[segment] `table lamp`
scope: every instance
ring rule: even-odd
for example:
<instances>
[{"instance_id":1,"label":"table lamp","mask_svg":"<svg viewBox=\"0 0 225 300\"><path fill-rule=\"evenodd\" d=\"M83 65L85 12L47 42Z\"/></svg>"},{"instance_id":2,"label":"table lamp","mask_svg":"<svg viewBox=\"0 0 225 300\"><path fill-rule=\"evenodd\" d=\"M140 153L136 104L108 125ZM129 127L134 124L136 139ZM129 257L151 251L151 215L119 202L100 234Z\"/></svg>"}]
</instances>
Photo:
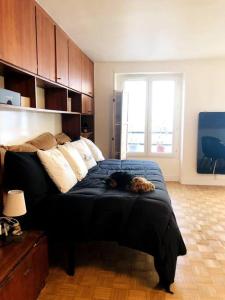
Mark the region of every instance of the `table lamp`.
<instances>
[{"instance_id":1,"label":"table lamp","mask_svg":"<svg viewBox=\"0 0 225 300\"><path fill-rule=\"evenodd\" d=\"M26 214L26 206L25 202L24 193L22 190L9 190L7 194L4 202L3 215L7 217L3 218L5 217L1 218L6 220L9 226L8 227L12 226L13 231L12 232L13 235L21 235L22 231L19 222L14 218L12 217L18 217ZM4 230L6 235L8 234L7 229L5 227L0 230Z\"/></svg>"}]
</instances>

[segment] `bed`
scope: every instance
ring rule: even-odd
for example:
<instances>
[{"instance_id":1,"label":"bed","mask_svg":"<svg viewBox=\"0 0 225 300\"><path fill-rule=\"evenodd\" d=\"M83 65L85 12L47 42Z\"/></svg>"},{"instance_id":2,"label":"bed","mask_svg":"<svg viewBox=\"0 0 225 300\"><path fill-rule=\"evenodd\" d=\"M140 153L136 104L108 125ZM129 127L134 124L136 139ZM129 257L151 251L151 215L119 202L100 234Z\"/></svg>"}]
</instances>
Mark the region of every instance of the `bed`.
<instances>
[{"instance_id":1,"label":"bed","mask_svg":"<svg viewBox=\"0 0 225 300\"><path fill-rule=\"evenodd\" d=\"M100 162L88 172L87 176L66 193L58 193L39 161L36 153L18 153L7 151L5 158L5 185L7 189L17 188L24 190L28 209L27 221L30 226L40 226L45 229L50 238L74 242L103 240L108 241L116 241L121 245L145 252L153 256L156 270L159 276L160 284L169 291L170 285L174 281L177 257L186 254L186 249L174 215L171 203L161 171L158 165L153 161L117 160L105 160ZM155 191L140 194L132 193L127 191L107 188L104 180L114 171L126 171L139 176L143 176L152 181L156 187ZM17 172L12 173L16 168Z\"/></svg>"}]
</instances>

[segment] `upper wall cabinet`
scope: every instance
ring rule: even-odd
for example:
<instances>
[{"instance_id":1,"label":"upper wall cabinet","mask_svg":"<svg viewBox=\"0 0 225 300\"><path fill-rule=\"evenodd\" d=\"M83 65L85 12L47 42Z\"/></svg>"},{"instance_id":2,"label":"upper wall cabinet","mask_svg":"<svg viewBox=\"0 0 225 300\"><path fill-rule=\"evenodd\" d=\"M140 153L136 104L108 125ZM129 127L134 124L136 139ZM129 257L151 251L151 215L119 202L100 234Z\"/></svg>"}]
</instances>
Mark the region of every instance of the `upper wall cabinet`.
<instances>
[{"instance_id":1,"label":"upper wall cabinet","mask_svg":"<svg viewBox=\"0 0 225 300\"><path fill-rule=\"evenodd\" d=\"M56 27L56 80L57 82L62 84L68 86L68 38L64 31L62 30L57 26Z\"/></svg>"},{"instance_id":2,"label":"upper wall cabinet","mask_svg":"<svg viewBox=\"0 0 225 300\"><path fill-rule=\"evenodd\" d=\"M82 54L80 49L70 40L69 41L69 87L78 91L81 92L82 90L81 86L82 82Z\"/></svg>"},{"instance_id":3,"label":"upper wall cabinet","mask_svg":"<svg viewBox=\"0 0 225 300\"><path fill-rule=\"evenodd\" d=\"M52 20L42 8L37 5L36 8L36 15L37 37L37 44L38 66L38 75L42 76L53 81L55 81L55 25L53 21Z\"/></svg>"},{"instance_id":4,"label":"upper wall cabinet","mask_svg":"<svg viewBox=\"0 0 225 300\"><path fill-rule=\"evenodd\" d=\"M37 72L36 39L35 16L35 2L32 0L1 0L0 3L0 59L32 72L35 73Z\"/></svg>"},{"instance_id":5,"label":"upper wall cabinet","mask_svg":"<svg viewBox=\"0 0 225 300\"><path fill-rule=\"evenodd\" d=\"M92 97L94 96L94 86L93 82L94 76L93 71L94 73L94 65L92 61L83 53L82 54L82 93L86 94Z\"/></svg>"}]
</instances>

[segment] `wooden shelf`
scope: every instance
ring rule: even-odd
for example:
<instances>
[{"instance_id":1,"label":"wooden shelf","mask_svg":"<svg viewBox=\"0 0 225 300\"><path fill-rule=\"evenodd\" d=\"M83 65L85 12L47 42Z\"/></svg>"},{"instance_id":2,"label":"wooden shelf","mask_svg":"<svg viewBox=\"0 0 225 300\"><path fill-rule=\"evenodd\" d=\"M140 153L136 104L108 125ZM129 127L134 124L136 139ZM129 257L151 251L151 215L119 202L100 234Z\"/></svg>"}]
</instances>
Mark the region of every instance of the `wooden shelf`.
<instances>
[{"instance_id":1,"label":"wooden shelf","mask_svg":"<svg viewBox=\"0 0 225 300\"><path fill-rule=\"evenodd\" d=\"M84 129L88 129L87 137L94 141L94 102L92 98L74 90L70 87L66 87L59 83L44 78L39 75L34 75L31 73L20 69L4 62L0 59L0 76L3 76L4 80L4 88L19 93L24 97L30 98L30 103L31 107L26 107L3 104L0 103L0 111L15 111L43 113L57 114L61 114L62 130L73 139L79 137Z\"/></svg>"},{"instance_id":2,"label":"wooden shelf","mask_svg":"<svg viewBox=\"0 0 225 300\"><path fill-rule=\"evenodd\" d=\"M0 110L3 111L29 111L33 112L48 113L66 114L75 115L80 115L80 113L78 112L71 112L58 110L42 109L28 107L14 106L15 105L0 104Z\"/></svg>"}]
</instances>

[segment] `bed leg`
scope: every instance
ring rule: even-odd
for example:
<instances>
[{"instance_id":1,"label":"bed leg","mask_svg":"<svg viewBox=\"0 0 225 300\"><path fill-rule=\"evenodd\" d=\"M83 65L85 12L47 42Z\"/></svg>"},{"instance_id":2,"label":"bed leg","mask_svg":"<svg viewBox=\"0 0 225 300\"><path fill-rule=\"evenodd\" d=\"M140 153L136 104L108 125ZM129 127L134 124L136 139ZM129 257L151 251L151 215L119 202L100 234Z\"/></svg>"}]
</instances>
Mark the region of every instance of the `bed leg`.
<instances>
[{"instance_id":1,"label":"bed leg","mask_svg":"<svg viewBox=\"0 0 225 300\"><path fill-rule=\"evenodd\" d=\"M160 280L159 282L155 287L156 289L161 290L166 290L164 291L171 294L175 294L170 290L170 284L162 283Z\"/></svg>"},{"instance_id":2,"label":"bed leg","mask_svg":"<svg viewBox=\"0 0 225 300\"><path fill-rule=\"evenodd\" d=\"M73 276L75 273L75 243L70 241L69 241L67 245L67 269L66 271L69 276Z\"/></svg>"}]
</instances>

